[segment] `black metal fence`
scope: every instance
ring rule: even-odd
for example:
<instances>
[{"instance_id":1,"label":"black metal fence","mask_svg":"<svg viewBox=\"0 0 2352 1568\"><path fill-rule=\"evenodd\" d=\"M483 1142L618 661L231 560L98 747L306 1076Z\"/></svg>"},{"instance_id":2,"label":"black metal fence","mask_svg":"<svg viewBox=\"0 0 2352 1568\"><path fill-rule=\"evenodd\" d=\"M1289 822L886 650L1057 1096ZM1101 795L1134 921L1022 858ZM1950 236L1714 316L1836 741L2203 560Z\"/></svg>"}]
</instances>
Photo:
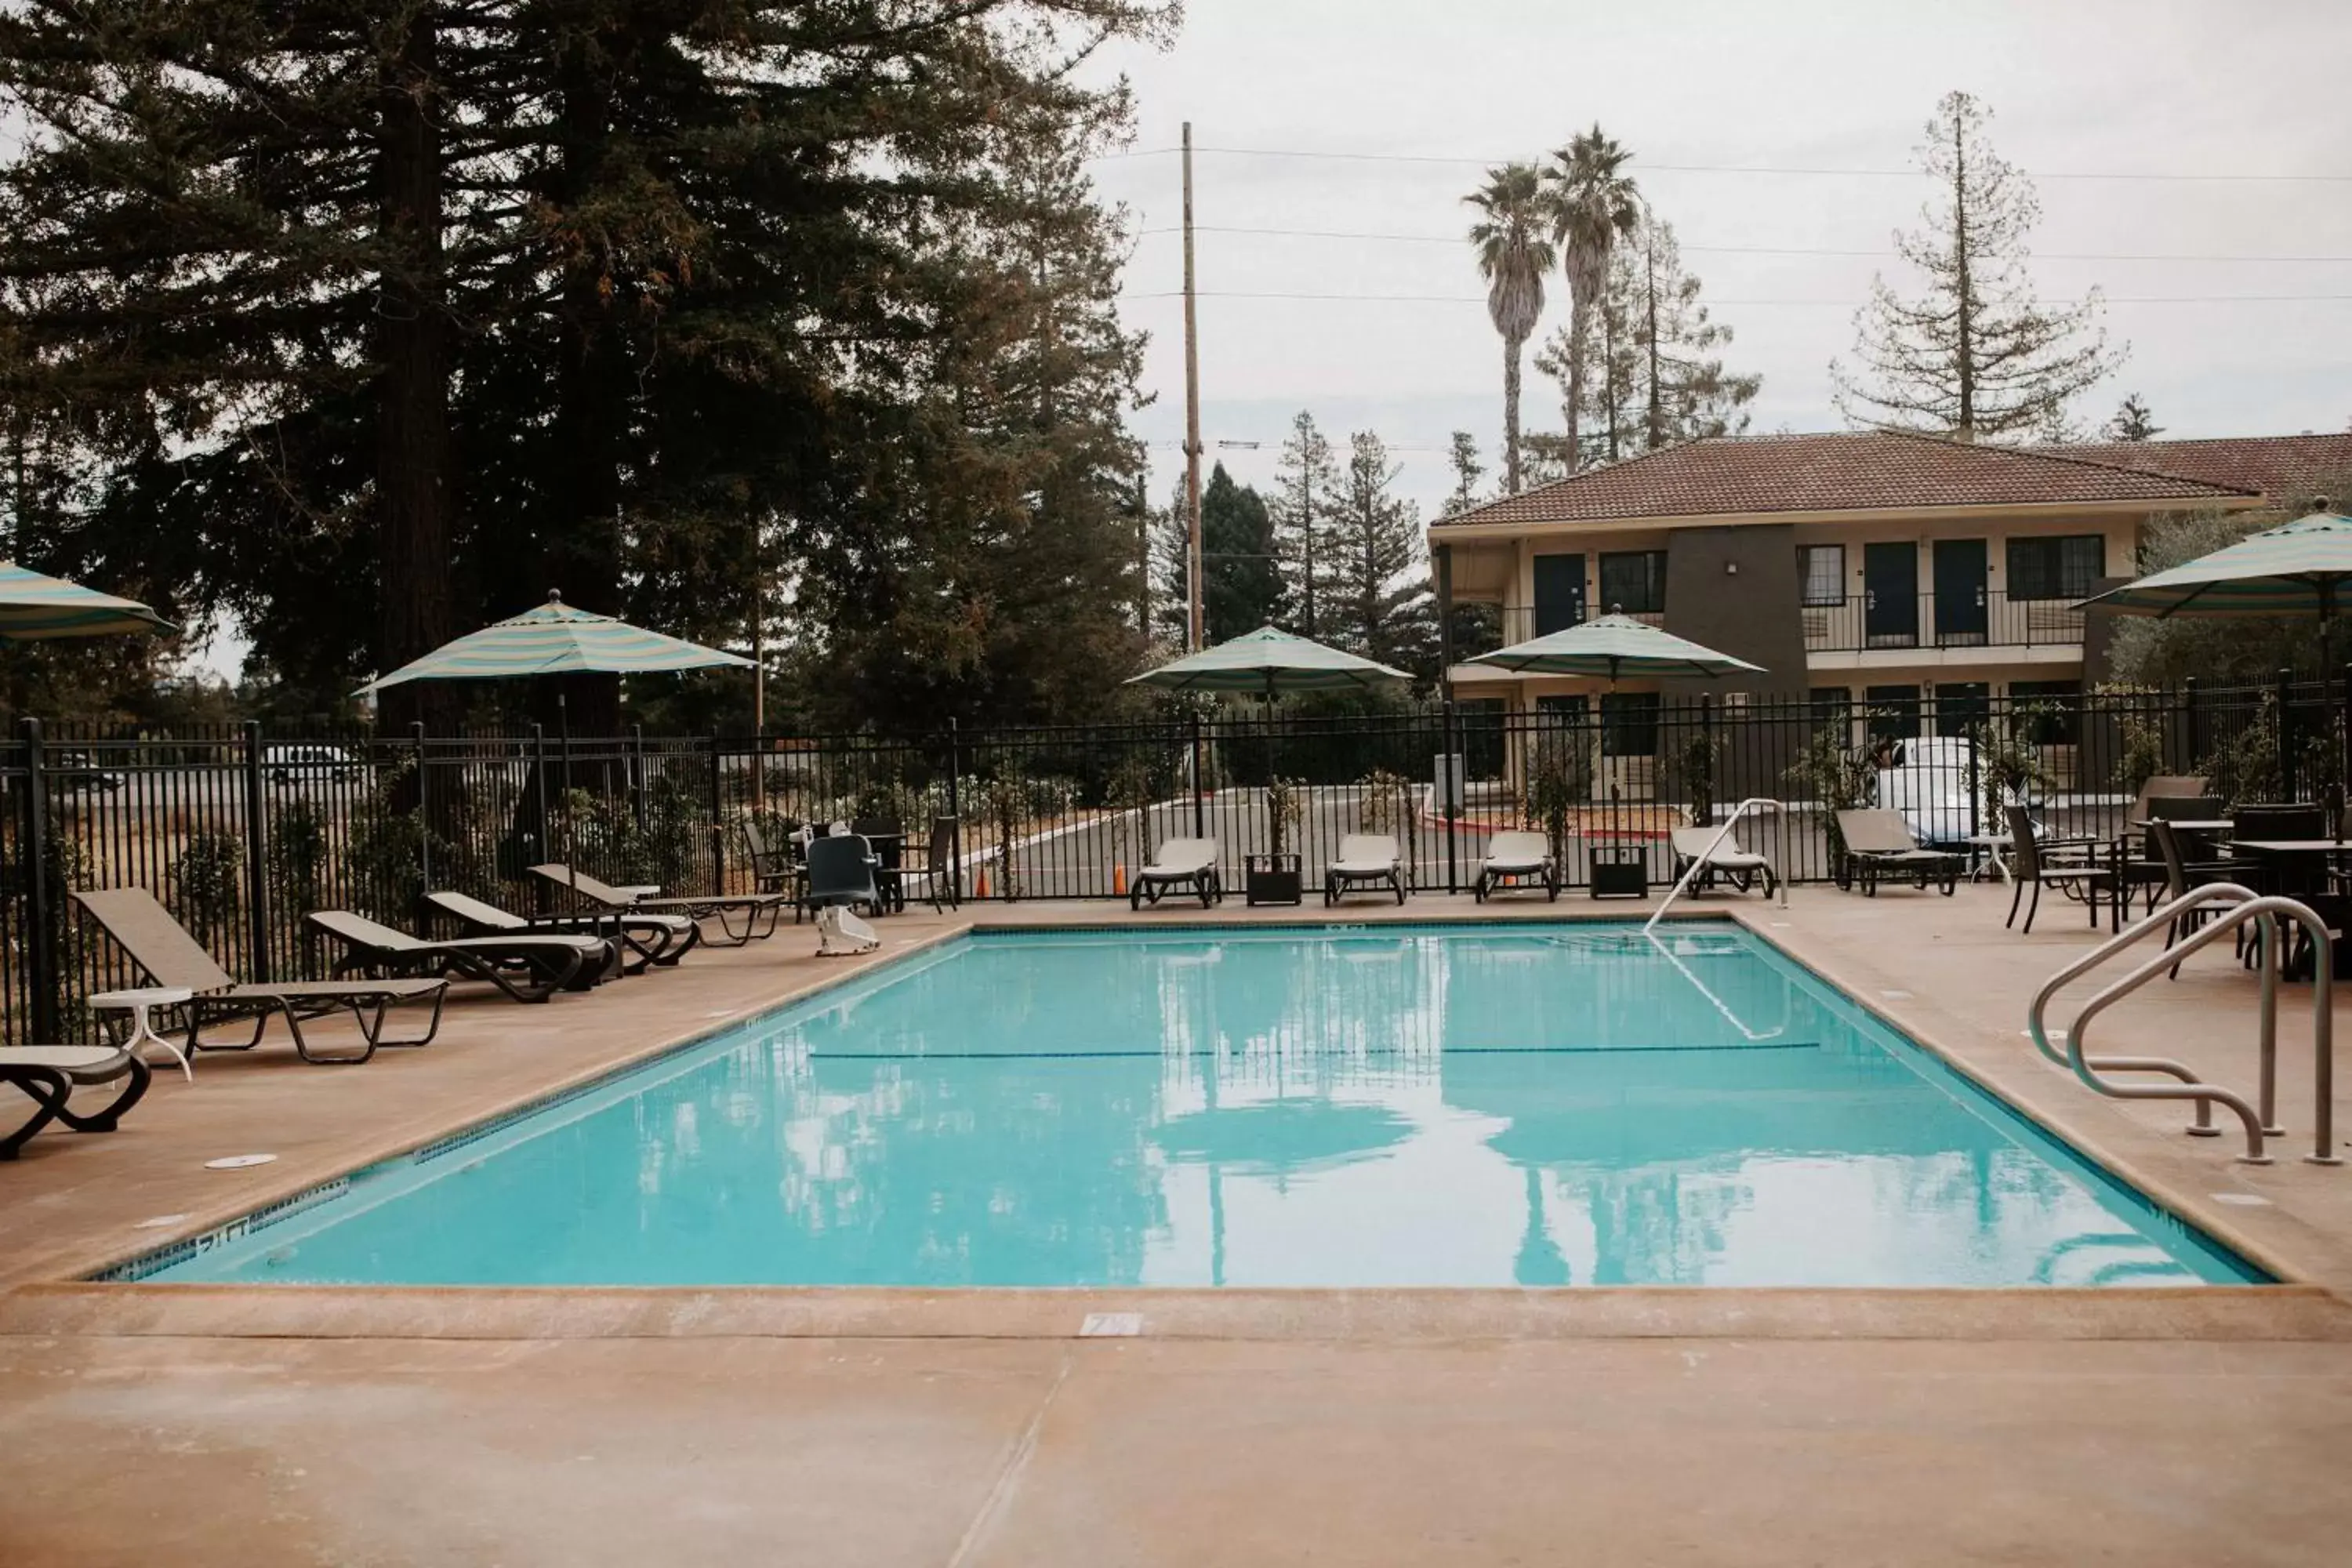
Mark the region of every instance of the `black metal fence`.
<instances>
[{"instance_id":1,"label":"black metal fence","mask_svg":"<svg viewBox=\"0 0 2352 1568\"><path fill-rule=\"evenodd\" d=\"M352 908L399 925L423 922L422 893L446 887L530 913L552 891L529 867L565 859L604 879L698 891L748 886L747 821L782 836L803 824L892 822L920 842L935 820L951 817L956 889L967 900L1112 898L1169 837L1215 837L1228 889L1242 891L1251 868L1295 872L1310 899L1349 834L1393 836L1412 889L1467 889L1494 832L1536 830L1558 849L1570 889L1671 876L1673 828L1708 822L1751 795L1788 805L1742 833L1797 882L1836 875L1831 813L1872 803L1901 811L1922 839L1958 844L2000 833L2002 804L2022 800L2050 831L2116 835L2150 775L2199 774L2225 803L2326 798L2341 806L2345 689L2283 680L2262 688L1989 699L1964 686L1866 706L1629 693L1543 699L1517 712L1483 702L1347 718L1175 716L1152 723L829 737L279 734L253 726L165 736L23 726L0 752L0 1039L86 1037L86 997L140 979L70 900L77 888L146 887L237 976L262 979L322 973L333 956L314 947L301 917L312 908Z\"/></svg>"}]
</instances>

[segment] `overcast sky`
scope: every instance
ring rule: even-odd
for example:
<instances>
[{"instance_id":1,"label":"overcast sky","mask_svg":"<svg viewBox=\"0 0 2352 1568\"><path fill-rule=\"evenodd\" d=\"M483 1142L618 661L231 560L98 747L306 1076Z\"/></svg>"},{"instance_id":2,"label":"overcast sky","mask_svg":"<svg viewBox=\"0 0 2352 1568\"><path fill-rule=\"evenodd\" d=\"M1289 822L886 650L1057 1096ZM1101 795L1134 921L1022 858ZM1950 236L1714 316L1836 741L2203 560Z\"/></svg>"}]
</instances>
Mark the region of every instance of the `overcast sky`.
<instances>
[{"instance_id":1,"label":"overcast sky","mask_svg":"<svg viewBox=\"0 0 2352 1568\"><path fill-rule=\"evenodd\" d=\"M2130 343L2129 360L2078 412L2094 425L2136 390L2172 437L2343 429L2352 416L2352 5L2343 0L2022 1L1664 0L1612 5L1516 0L1190 0L1181 37L1169 51L1121 50L1102 68L1129 75L1138 94L1137 153L1096 165L1101 193L1130 205L1138 230L1126 315L1151 334L1140 428L1153 443L1155 500L1181 477L1183 401L1181 301L1180 245L1180 196L1176 142L1190 119L1197 147L1381 154L1423 162L1195 154L1197 224L1433 237L1434 243L1201 232L1196 258L1202 292L1442 295L1465 302L1202 298L1200 315L1204 440L1240 479L1265 485L1290 414L1308 407L1331 433L1376 428L1408 465L1403 488L1429 511L1451 487L1441 449L1454 427L1474 430L1493 469L1500 429L1500 351L1466 244L1464 196L1490 161L1539 155L1593 121L1634 152L1633 173L1736 335L1728 366L1763 375L1754 429L1837 429L1826 366L1852 346L1853 309L1888 258L1751 254L1749 248L1884 251L1926 198L1914 152L1937 99L1961 87L1993 108L1993 145L2036 181L2044 216L2032 242L2042 292L2056 297L2103 285L2112 338ZM1524 404L1529 429L1559 428L1559 392L1528 358ZM2292 302L2151 302L2211 295L2333 295ZM1895 173L1704 173L1675 164ZM1566 315L1556 277L1538 342ZM2063 257L2271 257L2293 260L2072 259Z\"/></svg>"}]
</instances>

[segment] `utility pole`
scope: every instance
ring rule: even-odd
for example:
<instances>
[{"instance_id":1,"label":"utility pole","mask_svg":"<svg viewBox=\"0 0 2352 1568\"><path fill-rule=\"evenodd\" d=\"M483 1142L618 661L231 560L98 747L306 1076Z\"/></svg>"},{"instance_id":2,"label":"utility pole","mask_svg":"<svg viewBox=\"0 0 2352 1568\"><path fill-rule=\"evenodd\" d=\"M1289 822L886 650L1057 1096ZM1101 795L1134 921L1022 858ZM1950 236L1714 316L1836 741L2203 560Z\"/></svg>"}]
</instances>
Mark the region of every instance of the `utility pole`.
<instances>
[{"instance_id":1,"label":"utility pole","mask_svg":"<svg viewBox=\"0 0 2352 1568\"><path fill-rule=\"evenodd\" d=\"M1181 143L1183 287L1186 401L1186 458L1188 651L1197 651L1204 646L1202 611L1202 557L1200 459L1202 453L1198 363L1193 226L1192 128L1188 121L1183 124Z\"/></svg>"},{"instance_id":2,"label":"utility pole","mask_svg":"<svg viewBox=\"0 0 2352 1568\"><path fill-rule=\"evenodd\" d=\"M1147 492L1148 476L1139 472L1135 481L1135 509L1138 541L1138 603L1139 630L1148 640L1151 634L1150 541L1150 517Z\"/></svg>"}]
</instances>

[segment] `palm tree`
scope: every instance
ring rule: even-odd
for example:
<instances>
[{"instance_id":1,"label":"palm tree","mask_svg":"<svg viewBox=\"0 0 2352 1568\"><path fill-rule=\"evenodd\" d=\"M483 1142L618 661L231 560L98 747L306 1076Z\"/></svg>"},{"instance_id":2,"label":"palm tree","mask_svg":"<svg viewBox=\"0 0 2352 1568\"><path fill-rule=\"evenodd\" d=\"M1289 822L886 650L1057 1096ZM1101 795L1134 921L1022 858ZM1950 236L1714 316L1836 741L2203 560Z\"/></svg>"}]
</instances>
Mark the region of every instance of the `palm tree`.
<instances>
[{"instance_id":1,"label":"palm tree","mask_svg":"<svg viewBox=\"0 0 2352 1568\"><path fill-rule=\"evenodd\" d=\"M1545 234L1548 214L1539 171L1531 163L1513 163L1489 170L1486 185L1465 199L1483 215L1468 232L1480 271L1488 283L1487 302L1491 320L1505 345L1505 493L1520 490L1520 387L1524 345L1538 323L1544 302L1543 279L1557 260L1553 243Z\"/></svg>"},{"instance_id":2,"label":"palm tree","mask_svg":"<svg viewBox=\"0 0 2352 1568\"><path fill-rule=\"evenodd\" d=\"M1565 410L1568 458L1572 470L1583 465L1579 438L1591 310L1604 289L1611 253L1618 238L1631 233L1638 222L1641 200L1635 183L1621 171L1633 155L1596 126L1573 137L1569 146L1555 153L1550 165L1544 170L1545 201L1554 237L1561 248L1570 299L1569 385Z\"/></svg>"}]
</instances>

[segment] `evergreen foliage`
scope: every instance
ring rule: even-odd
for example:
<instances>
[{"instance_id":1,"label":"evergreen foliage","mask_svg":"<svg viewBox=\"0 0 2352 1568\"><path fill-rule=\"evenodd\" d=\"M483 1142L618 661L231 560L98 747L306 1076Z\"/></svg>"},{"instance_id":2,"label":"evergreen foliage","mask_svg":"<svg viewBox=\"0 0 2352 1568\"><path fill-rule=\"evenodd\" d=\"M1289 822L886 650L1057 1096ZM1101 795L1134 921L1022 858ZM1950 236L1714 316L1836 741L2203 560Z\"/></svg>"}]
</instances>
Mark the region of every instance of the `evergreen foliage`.
<instances>
[{"instance_id":1,"label":"evergreen foliage","mask_svg":"<svg viewBox=\"0 0 2352 1568\"><path fill-rule=\"evenodd\" d=\"M2110 373L2123 357L2107 347L2096 289L2073 306L2053 307L2038 300L2027 263L2026 238L2039 215L2039 204L2026 177L1994 152L1985 132L1991 111L1968 93L1946 95L1928 123L1919 157L1937 191L1922 209L1923 229L1895 235L1896 250L1924 279L1924 293L1906 300L1880 276L1856 321L1855 364L1831 364L1839 408L1856 425L1992 439L2064 439L2071 401Z\"/></svg>"}]
</instances>

